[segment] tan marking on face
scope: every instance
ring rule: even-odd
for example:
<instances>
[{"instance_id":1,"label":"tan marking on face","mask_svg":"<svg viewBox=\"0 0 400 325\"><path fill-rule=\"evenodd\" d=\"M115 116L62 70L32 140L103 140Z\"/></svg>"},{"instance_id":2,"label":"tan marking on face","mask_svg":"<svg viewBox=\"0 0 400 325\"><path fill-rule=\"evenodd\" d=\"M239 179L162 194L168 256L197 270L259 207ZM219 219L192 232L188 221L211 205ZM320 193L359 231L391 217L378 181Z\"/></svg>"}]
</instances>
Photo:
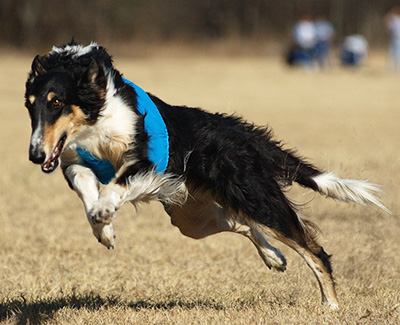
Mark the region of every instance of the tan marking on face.
<instances>
[{"instance_id":1,"label":"tan marking on face","mask_svg":"<svg viewBox=\"0 0 400 325\"><path fill-rule=\"evenodd\" d=\"M33 105L36 99L37 98L33 95L31 95L28 97L28 101L29 101L31 105Z\"/></svg>"},{"instance_id":2,"label":"tan marking on face","mask_svg":"<svg viewBox=\"0 0 400 325\"><path fill-rule=\"evenodd\" d=\"M48 92L47 99L49 103L53 98L57 96L56 93L52 92L50 92L49 94Z\"/></svg>"},{"instance_id":3,"label":"tan marking on face","mask_svg":"<svg viewBox=\"0 0 400 325\"><path fill-rule=\"evenodd\" d=\"M46 158L49 158L48 157L54 149L57 144L58 140L61 138L62 134L68 130L68 128L70 120L70 115L65 116L61 116L53 125L50 125L46 123L44 127L43 146L46 154Z\"/></svg>"},{"instance_id":4,"label":"tan marking on face","mask_svg":"<svg viewBox=\"0 0 400 325\"><path fill-rule=\"evenodd\" d=\"M79 127L86 123L86 117L84 113L80 107L75 105L71 105L72 115L71 119L72 127L74 128L74 132L78 131Z\"/></svg>"},{"instance_id":5,"label":"tan marking on face","mask_svg":"<svg viewBox=\"0 0 400 325\"><path fill-rule=\"evenodd\" d=\"M67 135L67 142L71 141L72 139L85 123L85 115L79 106L71 105L72 114L64 115L60 116L58 120L52 125L46 124L44 128L43 146L47 156L48 155L51 154L58 142L61 137L64 133Z\"/></svg>"}]
</instances>

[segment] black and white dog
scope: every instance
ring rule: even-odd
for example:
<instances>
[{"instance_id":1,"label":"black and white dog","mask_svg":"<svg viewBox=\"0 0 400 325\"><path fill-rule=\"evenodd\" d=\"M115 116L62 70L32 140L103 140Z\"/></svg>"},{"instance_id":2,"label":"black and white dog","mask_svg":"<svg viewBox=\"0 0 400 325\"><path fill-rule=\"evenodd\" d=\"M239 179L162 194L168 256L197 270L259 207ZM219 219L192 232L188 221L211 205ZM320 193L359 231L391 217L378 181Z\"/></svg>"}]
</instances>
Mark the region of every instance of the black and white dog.
<instances>
[{"instance_id":1,"label":"black and white dog","mask_svg":"<svg viewBox=\"0 0 400 325\"><path fill-rule=\"evenodd\" d=\"M269 244L265 237L275 238L293 249L302 256L317 278L322 294L322 301L333 309L338 306L330 262L330 257L316 241L313 224L299 217L294 208L282 192L282 188L294 182L335 199L363 204L371 203L387 210L375 195L380 190L377 186L363 181L340 179L331 173L323 172L302 160L291 151L283 149L272 137L268 129L254 126L237 117L220 114L211 114L197 108L169 105L125 79L113 66L112 60L104 48L94 43L87 46L71 43L61 47L54 47L46 56L35 56L26 85L25 103L31 117L32 129L29 157L32 162L40 164L44 173L53 172L61 161L61 168L71 188L75 190L83 202L89 222L97 239L108 248L113 248L115 239L112 221L118 208L128 201L134 204L156 200L162 203L172 222L184 235L197 239L225 231L235 232L244 235L252 241L267 266L279 271L285 271L286 260L279 250Z\"/></svg>"}]
</instances>

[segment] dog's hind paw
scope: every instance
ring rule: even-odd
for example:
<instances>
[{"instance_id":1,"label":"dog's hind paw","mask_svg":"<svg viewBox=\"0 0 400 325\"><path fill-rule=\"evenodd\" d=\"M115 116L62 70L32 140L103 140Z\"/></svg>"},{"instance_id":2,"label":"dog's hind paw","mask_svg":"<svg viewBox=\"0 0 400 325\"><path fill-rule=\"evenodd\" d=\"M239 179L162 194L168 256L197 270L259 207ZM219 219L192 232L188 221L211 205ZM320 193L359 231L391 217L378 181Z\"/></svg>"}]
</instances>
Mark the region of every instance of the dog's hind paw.
<instances>
[{"instance_id":1,"label":"dog's hind paw","mask_svg":"<svg viewBox=\"0 0 400 325\"><path fill-rule=\"evenodd\" d=\"M264 248L259 250L259 253L267 267L278 272L284 272L286 269L287 263L285 258L281 253L280 251L274 248L272 249L265 249L265 247L262 247Z\"/></svg>"}]
</instances>

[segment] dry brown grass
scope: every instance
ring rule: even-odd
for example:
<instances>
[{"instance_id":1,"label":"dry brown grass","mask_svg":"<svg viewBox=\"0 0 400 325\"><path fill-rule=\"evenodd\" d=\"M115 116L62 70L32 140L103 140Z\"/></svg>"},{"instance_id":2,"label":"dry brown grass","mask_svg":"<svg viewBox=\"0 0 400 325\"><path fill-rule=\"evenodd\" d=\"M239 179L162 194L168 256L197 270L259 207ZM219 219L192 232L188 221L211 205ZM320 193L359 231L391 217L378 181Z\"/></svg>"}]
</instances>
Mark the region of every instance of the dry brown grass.
<instances>
[{"instance_id":1,"label":"dry brown grass","mask_svg":"<svg viewBox=\"0 0 400 325\"><path fill-rule=\"evenodd\" d=\"M257 123L271 125L278 137L322 168L333 170L342 176L369 180L384 185L385 200L394 214L390 216L374 208L343 204L320 198L309 191L294 188L289 194L296 203L312 202L301 211L319 225L323 232L319 238L328 253L332 253L340 308L336 313L320 306L319 290L311 272L296 254L278 244L288 259L288 270L283 274L273 273L265 267L249 240L234 234L221 234L199 241L183 237L171 224L159 204L144 205L137 215L130 205L123 207L116 221L117 245L115 251L108 251L95 240L85 218L82 205L64 181L60 171L51 176L43 175L38 167L28 162L27 154L30 132L30 122L23 106L24 85L31 58L2 55L0 65L1 129L0 144L0 207L0 321L5 323L110 324L143 323L161 324L220 323L244 324L285 323L311 324L366 323L400 323L400 234L398 181L400 172L400 76L385 72L383 58L375 59L369 67L357 72L334 69L325 73L316 74L287 70L276 59L260 58L214 58L199 56L176 59L169 57L145 59L116 59L116 66L130 79L170 103L200 106L213 111L236 112Z\"/></svg>"}]
</instances>

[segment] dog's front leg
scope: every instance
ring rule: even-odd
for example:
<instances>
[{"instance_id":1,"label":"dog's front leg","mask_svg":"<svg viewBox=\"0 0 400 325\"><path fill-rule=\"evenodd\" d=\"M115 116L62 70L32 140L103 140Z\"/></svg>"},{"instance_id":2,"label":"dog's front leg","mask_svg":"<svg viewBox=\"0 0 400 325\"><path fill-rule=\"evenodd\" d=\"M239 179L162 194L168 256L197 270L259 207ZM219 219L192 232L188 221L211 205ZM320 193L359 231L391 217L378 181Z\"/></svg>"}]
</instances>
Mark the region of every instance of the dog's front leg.
<instances>
[{"instance_id":1,"label":"dog's front leg","mask_svg":"<svg viewBox=\"0 0 400 325\"><path fill-rule=\"evenodd\" d=\"M186 200L187 194L187 189L183 181L175 175L169 174L158 173L153 170L137 173L133 175L129 173L130 168L126 168L125 172L119 172L116 177L110 183L106 185L100 193L98 202L92 211L92 215L95 222L107 224L110 223L116 212L124 203L129 201L134 204L141 202L148 202L152 200L158 200L166 203L175 204L181 204Z\"/></svg>"},{"instance_id":2,"label":"dog's front leg","mask_svg":"<svg viewBox=\"0 0 400 325\"><path fill-rule=\"evenodd\" d=\"M115 184L113 181L103 188L99 195L99 198L93 208L90 212L93 222L99 224L111 224L112 220L115 216L116 212L123 203L122 198L125 187Z\"/></svg>"},{"instance_id":3,"label":"dog's front leg","mask_svg":"<svg viewBox=\"0 0 400 325\"><path fill-rule=\"evenodd\" d=\"M93 233L98 240L100 242L108 248L114 248L115 238L114 228L111 222L107 224L94 222L91 212L98 201L99 197L99 184L97 179L92 170L81 165L77 164L72 164L63 169L64 174L67 179L82 201L84 205L87 217L93 231Z\"/></svg>"},{"instance_id":4,"label":"dog's front leg","mask_svg":"<svg viewBox=\"0 0 400 325\"><path fill-rule=\"evenodd\" d=\"M146 197L147 201L156 198L156 194L153 189L150 189L151 179L154 179L155 173L145 173L146 176L137 174L129 177L117 177L104 187L99 194L99 198L95 206L91 212L94 222L101 224L110 224L112 220L115 216L116 212L125 202L130 201L134 203L141 201ZM151 192L153 194L151 198L149 197Z\"/></svg>"}]
</instances>

